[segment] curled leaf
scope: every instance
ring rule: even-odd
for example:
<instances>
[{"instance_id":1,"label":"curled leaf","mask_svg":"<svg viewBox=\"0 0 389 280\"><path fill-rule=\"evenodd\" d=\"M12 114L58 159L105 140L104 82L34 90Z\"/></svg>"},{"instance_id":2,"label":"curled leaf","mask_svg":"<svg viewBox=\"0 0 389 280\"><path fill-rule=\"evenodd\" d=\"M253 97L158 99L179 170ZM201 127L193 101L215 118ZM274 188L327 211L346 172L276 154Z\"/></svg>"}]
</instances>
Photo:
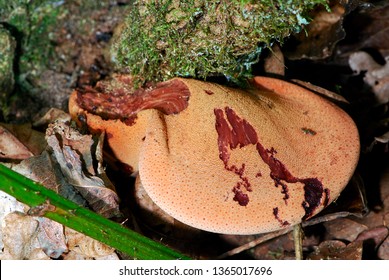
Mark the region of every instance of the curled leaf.
<instances>
[{"instance_id":1,"label":"curled leaf","mask_svg":"<svg viewBox=\"0 0 389 280\"><path fill-rule=\"evenodd\" d=\"M94 157L92 153L94 145L94 141L90 135L82 135L75 130L69 127L67 124L59 122L49 126L46 136L47 141L52 150L54 156L59 165L61 171L67 182L77 188L81 195L85 198L92 209L106 217L111 217L120 214L118 202L119 198L112 188L113 184L104 176L105 181L95 172L93 163ZM107 184L111 188L106 188Z\"/></svg>"},{"instance_id":2,"label":"curled leaf","mask_svg":"<svg viewBox=\"0 0 389 280\"><path fill-rule=\"evenodd\" d=\"M3 126L0 125L0 158L13 159L24 159L33 156L33 153L21 142L7 129Z\"/></svg>"},{"instance_id":3,"label":"curled leaf","mask_svg":"<svg viewBox=\"0 0 389 280\"><path fill-rule=\"evenodd\" d=\"M294 36L287 44L289 50L285 54L288 58L293 60L298 59L323 59L329 57L333 52L334 48L338 42L344 38L346 34L343 28L343 19L349 8L349 1L333 1L332 5L329 10L323 8L315 13L313 20L306 28L305 32L301 32Z\"/></svg>"},{"instance_id":4,"label":"curled leaf","mask_svg":"<svg viewBox=\"0 0 389 280\"><path fill-rule=\"evenodd\" d=\"M368 53L360 51L351 54L349 58L349 64L351 69L357 74L364 73L364 79L365 83L369 86L375 95L375 98L378 104L384 104L389 102L389 55L386 59L387 62L383 65L376 62Z\"/></svg>"},{"instance_id":5,"label":"curled leaf","mask_svg":"<svg viewBox=\"0 0 389 280\"><path fill-rule=\"evenodd\" d=\"M353 242L347 245L340 241L334 240L329 240L321 243L319 246L315 247L315 251L308 256L308 259L316 260L320 259L343 260L362 260L362 253L363 249L361 241L357 242Z\"/></svg>"},{"instance_id":6,"label":"curled leaf","mask_svg":"<svg viewBox=\"0 0 389 280\"><path fill-rule=\"evenodd\" d=\"M14 212L7 215L2 226L4 249L2 254L0 254L0 259L13 259L17 260L28 259L48 259L48 257L42 250L37 238L38 234L39 224L34 218L19 212Z\"/></svg>"}]
</instances>

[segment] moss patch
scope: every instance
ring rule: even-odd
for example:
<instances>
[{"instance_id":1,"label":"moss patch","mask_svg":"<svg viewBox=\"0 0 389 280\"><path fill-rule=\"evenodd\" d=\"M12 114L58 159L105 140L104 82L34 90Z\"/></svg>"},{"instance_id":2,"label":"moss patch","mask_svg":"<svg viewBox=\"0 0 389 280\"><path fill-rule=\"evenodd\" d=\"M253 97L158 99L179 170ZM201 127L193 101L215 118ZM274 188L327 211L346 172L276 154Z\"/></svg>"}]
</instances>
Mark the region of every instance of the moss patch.
<instances>
[{"instance_id":1,"label":"moss patch","mask_svg":"<svg viewBox=\"0 0 389 280\"><path fill-rule=\"evenodd\" d=\"M211 76L224 76L235 83L251 76L251 65L257 62L262 49L269 46L273 41L280 41L292 33L300 31L309 21L307 13L318 4L326 4L326 0L304 1L300 0L232 1L170 0L158 1L147 0L135 2L117 39L112 48L112 54L118 69L124 69L133 75L139 84L149 81L161 81L177 76L205 79Z\"/></svg>"}]
</instances>

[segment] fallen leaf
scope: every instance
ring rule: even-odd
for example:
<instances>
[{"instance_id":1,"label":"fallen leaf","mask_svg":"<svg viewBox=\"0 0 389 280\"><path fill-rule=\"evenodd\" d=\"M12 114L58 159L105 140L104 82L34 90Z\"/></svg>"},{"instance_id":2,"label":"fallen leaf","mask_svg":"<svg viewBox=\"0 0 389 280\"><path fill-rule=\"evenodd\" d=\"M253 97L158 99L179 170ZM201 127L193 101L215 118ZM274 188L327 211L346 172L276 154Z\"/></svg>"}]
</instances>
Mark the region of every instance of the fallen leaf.
<instances>
[{"instance_id":1,"label":"fallen leaf","mask_svg":"<svg viewBox=\"0 0 389 280\"><path fill-rule=\"evenodd\" d=\"M284 56L278 44L274 44L272 47L270 54L264 61L264 71L268 74L270 74L280 76L284 76L285 74L285 69Z\"/></svg>"},{"instance_id":2,"label":"fallen leaf","mask_svg":"<svg viewBox=\"0 0 389 280\"><path fill-rule=\"evenodd\" d=\"M362 242L353 242L347 245L341 241L335 240L328 240L322 242L319 246L315 247L315 251L308 256L307 259L316 260L362 260L362 253L363 249Z\"/></svg>"},{"instance_id":3,"label":"fallen leaf","mask_svg":"<svg viewBox=\"0 0 389 280\"><path fill-rule=\"evenodd\" d=\"M364 72L364 81L367 85L371 87L372 92L375 94L375 98L378 104L384 104L389 102L389 62L388 64L389 57L386 57L386 64L382 65L378 63L366 52L360 51L351 54L349 58L349 64L351 69L358 75Z\"/></svg>"},{"instance_id":4,"label":"fallen leaf","mask_svg":"<svg viewBox=\"0 0 389 280\"><path fill-rule=\"evenodd\" d=\"M39 260L50 259L42 250L37 237L38 235L39 223L34 218L19 212L12 212L5 217L2 226L4 249L2 253L0 253L0 259L26 260L29 259Z\"/></svg>"},{"instance_id":5,"label":"fallen leaf","mask_svg":"<svg viewBox=\"0 0 389 280\"><path fill-rule=\"evenodd\" d=\"M4 247L3 240L3 227L4 219L9 213L16 212L24 212L25 206L25 205L19 202L13 197L4 192L0 191L0 252L2 251Z\"/></svg>"},{"instance_id":6,"label":"fallen leaf","mask_svg":"<svg viewBox=\"0 0 389 280\"><path fill-rule=\"evenodd\" d=\"M323 59L331 56L337 43L344 38L346 34L343 28L343 23L344 17L349 11L353 9L356 1L346 1L332 1L330 8L332 10L328 11L323 7L320 10L316 11L310 24L301 32L291 37L289 41L286 44L286 48L285 56L291 60L302 59Z\"/></svg>"},{"instance_id":7,"label":"fallen leaf","mask_svg":"<svg viewBox=\"0 0 389 280\"><path fill-rule=\"evenodd\" d=\"M70 122L71 118L69 114L59 109L55 108L50 108L41 115L38 115L34 117L33 127L42 127L47 126L51 123L55 122L56 121L66 122Z\"/></svg>"},{"instance_id":8,"label":"fallen leaf","mask_svg":"<svg viewBox=\"0 0 389 280\"><path fill-rule=\"evenodd\" d=\"M22 143L7 129L3 126L0 125L0 158L11 159L16 159L18 160L28 158L34 155L33 154L23 143Z\"/></svg>"},{"instance_id":9,"label":"fallen leaf","mask_svg":"<svg viewBox=\"0 0 389 280\"><path fill-rule=\"evenodd\" d=\"M92 209L96 212L106 217L111 217L120 215L119 204L119 199L114 189L113 185L105 175L101 177L94 171L94 157L92 153L94 145L94 142L91 135L82 135L77 131L66 124L61 122L57 122L48 126L46 134L47 142L51 149L53 156L58 163L65 180L70 184L75 187L86 200Z\"/></svg>"},{"instance_id":10,"label":"fallen leaf","mask_svg":"<svg viewBox=\"0 0 389 280\"><path fill-rule=\"evenodd\" d=\"M50 155L45 150L41 155L28 158L22 161L19 164L11 166L13 170L31 179L44 185L45 187L57 192L57 194L59 190L58 186L59 184L56 178L53 165L50 159Z\"/></svg>"},{"instance_id":11,"label":"fallen leaf","mask_svg":"<svg viewBox=\"0 0 389 280\"><path fill-rule=\"evenodd\" d=\"M342 53L353 52L357 50L370 49L376 50L379 53L384 57L389 56L389 3L386 1L379 1L373 4L365 3L364 7L350 16L348 20L347 36L341 50Z\"/></svg>"},{"instance_id":12,"label":"fallen leaf","mask_svg":"<svg viewBox=\"0 0 389 280\"><path fill-rule=\"evenodd\" d=\"M324 225L328 234L329 234L331 239L345 240L350 242L355 240L360 233L368 229L367 226L364 225L350 219L346 218L340 218L338 219L324 223Z\"/></svg>"},{"instance_id":13,"label":"fallen leaf","mask_svg":"<svg viewBox=\"0 0 389 280\"><path fill-rule=\"evenodd\" d=\"M65 228L65 233L67 238L67 242L69 249L78 254L87 258L100 258L100 257L112 255L117 257L114 249L85 235L73 230L69 228Z\"/></svg>"},{"instance_id":14,"label":"fallen leaf","mask_svg":"<svg viewBox=\"0 0 389 280\"><path fill-rule=\"evenodd\" d=\"M387 238L389 234L389 229L384 226L380 226L375 228L369 229L364 231L359 234L355 241L364 241L364 242L368 241L372 242L376 250L382 242Z\"/></svg>"},{"instance_id":15,"label":"fallen leaf","mask_svg":"<svg viewBox=\"0 0 389 280\"><path fill-rule=\"evenodd\" d=\"M10 124L2 123L1 125L14 135L33 155L39 155L43 151L44 151L47 145L44 137L44 133L41 132L34 129L30 123L22 124Z\"/></svg>"}]
</instances>

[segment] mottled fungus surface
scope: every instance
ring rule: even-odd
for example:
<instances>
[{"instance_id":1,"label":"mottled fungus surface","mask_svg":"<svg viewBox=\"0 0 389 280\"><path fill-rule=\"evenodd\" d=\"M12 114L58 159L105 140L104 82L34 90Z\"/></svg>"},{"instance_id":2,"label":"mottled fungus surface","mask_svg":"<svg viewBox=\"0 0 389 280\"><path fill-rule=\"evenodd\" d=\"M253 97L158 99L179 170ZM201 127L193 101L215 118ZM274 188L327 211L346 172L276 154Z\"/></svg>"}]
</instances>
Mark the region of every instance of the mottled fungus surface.
<instances>
[{"instance_id":1,"label":"mottled fungus surface","mask_svg":"<svg viewBox=\"0 0 389 280\"><path fill-rule=\"evenodd\" d=\"M130 92L124 90L127 78L119 75L114 82L102 82L96 88L75 92L70 99L70 111L74 118L84 117L91 131L105 131L109 137L107 141L116 157L131 168L132 172L137 173L145 189L153 201L166 212L182 222L207 231L230 234L251 234L267 232L294 225L315 215L337 198L354 172L359 156L359 139L357 129L351 118L342 110L330 102L299 86L274 78L254 77L250 89L238 89L190 79L174 79L148 88Z\"/></svg>"}]
</instances>

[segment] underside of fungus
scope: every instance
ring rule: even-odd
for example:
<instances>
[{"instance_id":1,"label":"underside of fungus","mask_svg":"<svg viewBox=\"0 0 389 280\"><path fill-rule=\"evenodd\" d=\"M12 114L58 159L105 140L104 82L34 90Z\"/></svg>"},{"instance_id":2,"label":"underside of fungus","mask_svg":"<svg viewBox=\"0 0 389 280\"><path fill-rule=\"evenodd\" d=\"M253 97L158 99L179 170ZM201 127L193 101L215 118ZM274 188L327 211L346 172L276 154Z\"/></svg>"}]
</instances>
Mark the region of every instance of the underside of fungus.
<instances>
[{"instance_id":1,"label":"underside of fungus","mask_svg":"<svg viewBox=\"0 0 389 280\"><path fill-rule=\"evenodd\" d=\"M176 219L193 227L213 232L232 234L251 234L267 232L294 225L315 215L337 198L353 174L359 155L359 141L357 129L351 118L337 106L301 87L278 79L257 77L252 80L252 88L238 89L190 79L174 79L135 91L128 76L117 76L112 80L99 83L96 87L75 91L70 98L69 109L72 115L80 123L84 121L92 132L105 132L109 146L117 159L126 165L131 172L138 175L147 193L158 206Z\"/></svg>"}]
</instances>

